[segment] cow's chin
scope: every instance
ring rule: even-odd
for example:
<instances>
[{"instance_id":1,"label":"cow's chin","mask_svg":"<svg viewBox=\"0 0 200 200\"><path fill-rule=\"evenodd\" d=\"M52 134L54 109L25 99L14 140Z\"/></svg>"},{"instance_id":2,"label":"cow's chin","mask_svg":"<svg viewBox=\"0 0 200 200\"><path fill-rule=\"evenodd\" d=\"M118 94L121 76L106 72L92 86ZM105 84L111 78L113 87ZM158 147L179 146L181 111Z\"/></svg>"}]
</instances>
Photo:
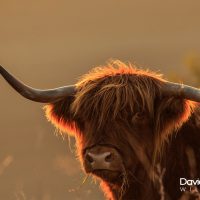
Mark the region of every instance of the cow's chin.
<instances>
[{"instance_id":1,"label":"cow's chin","mask_svg":"<svg viewBox=\"0 0 200 200\"><path fill-rule=\"evenodd\" d=\"M112 184L118 184L122 183L123 179L123 177L122 172L118 171L109 170L105 169L97 169L99 170L94 170L90 173L93 175L96 177L97 177L103 180L104 181L105 181Z\"/></svg>"}]
</instances>

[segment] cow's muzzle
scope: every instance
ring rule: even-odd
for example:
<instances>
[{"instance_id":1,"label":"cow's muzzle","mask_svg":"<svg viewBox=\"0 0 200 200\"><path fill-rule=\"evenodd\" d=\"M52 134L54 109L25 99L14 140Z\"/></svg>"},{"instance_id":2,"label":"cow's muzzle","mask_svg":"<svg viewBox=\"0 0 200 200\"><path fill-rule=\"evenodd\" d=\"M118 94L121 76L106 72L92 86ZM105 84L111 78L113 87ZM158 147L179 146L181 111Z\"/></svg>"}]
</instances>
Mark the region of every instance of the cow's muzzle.
<instances>
[{"instance_id":1,"label":"cow's muzzle","mask_svg":"<svg viewBox=\"0 0 200 200\"><path fill-rule=\"evenodd\" d=\"M105 170L114 171L121 171L122 169L122 160L121 156L116 149L111 147L107 146L98 145L98 146L93 147L86 150L85 153L84 157L85 167L86 172L90 173L90 172L94 173L101 170L101 171Z\"/></svg>"}]
</instances>

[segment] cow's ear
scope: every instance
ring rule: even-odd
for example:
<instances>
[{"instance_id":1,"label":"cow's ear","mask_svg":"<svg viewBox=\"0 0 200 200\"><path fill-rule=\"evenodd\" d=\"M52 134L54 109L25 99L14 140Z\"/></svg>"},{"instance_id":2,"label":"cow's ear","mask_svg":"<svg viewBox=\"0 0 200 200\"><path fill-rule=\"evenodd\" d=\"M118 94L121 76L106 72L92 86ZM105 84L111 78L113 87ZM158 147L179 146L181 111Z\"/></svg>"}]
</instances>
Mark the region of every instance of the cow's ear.
<instances>
[{"instance_id":1,"label":"cow's ear","mask_svg":"<svg viewBox=\"0 0 200 200\"><path fill-rule=\"evenodd\" d=\"M73 113L71 111L71 105L74 99L74 97L70 96L71 97L67 97L67 99L64 99L48 105L44 106L45 113L47 118L56 128L62 132L68 133L70 135L74 135L76 131L76 125L75 121L73 117Z\"/></svg>"},{"instance_id":2,"label":"cow's ear","mask_svg":"<svg viewBox=\"0 0 200 200\"><path fill-rule=\"evenodd\" d=\"M155 132L160 133L164 136L167 136L175 130L177 130L183 123L187 121L193 111L195 107L195 103L185 99L170 97L166 97L161 100L160 98L155 104L155 121L154 119L155 125L154 124L155 130Z\"/></svg>"}]
</instances>

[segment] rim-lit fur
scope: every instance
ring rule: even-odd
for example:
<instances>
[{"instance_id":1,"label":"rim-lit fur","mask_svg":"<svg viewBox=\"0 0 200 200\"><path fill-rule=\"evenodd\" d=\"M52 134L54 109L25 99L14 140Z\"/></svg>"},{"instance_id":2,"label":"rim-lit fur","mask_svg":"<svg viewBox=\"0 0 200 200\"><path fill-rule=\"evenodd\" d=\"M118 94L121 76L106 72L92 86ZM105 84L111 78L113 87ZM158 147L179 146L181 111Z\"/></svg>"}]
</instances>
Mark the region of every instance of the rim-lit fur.
<instances>
[{"instance_id":1,"label":"rim-lit fur","mask_svg":"<svg viewBox=\"0 0 200 200\"><path fill-rule=\"evenodd\" d=\"M81 152L85 142L92 141L99 137L104 132L109 129L117 130L113 137L114 143L118 143L119 137L122 137L129 142L136 155L141 155L141 148L150 142L151 149L149 155L144 151L144 157L146 156L148 161L140 160L143 165L150 165L152 166L160 160L162 155L162 150L169 139L171 134L177 131L180 126L189 118L195 107L194 103L190 101L178 98L170 97L166 97L161 91L161 85L165 81L160 74L155 73L148 70L142 70L136 68L130 64L127 65L119 61L114 61L103 66L95 68L81 78L76 85L77 89L77 94L69 99L64 99L55 103L45 106L46 116L56 127L62 131L75 135L78 141L77 146L81 161ZM143 122L148 121L149 133L137 132L133 131L135 126L141 121ZM90 125L90 129L89 133L84 133L86 123ZM124 130L123 133L119 131Z\"/></svg>"}]
</instances>

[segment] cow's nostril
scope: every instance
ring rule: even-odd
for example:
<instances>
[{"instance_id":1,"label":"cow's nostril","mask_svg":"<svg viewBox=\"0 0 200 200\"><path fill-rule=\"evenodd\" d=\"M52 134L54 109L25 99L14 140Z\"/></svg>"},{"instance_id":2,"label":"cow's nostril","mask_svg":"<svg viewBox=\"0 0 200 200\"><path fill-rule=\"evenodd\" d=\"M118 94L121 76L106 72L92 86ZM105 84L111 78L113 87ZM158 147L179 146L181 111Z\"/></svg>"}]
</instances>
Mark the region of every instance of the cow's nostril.
<instances>
[{"instance_id":1,"label":"cow's nostril","mask_svg":"<svg viewBox=\"0 0 200 200\"><path fill-rule=\"evenodd\" d=\"M93 157L88 154L86 155L86 159L89 163L93 163L94 161L94 159L92 158Z\"/></svg>"},{"instance_id":2,"label":"cow's nostril","mask_svg":"<svg viewBox=\"0 0 200 200\"><path fill-rule=\"evenodd\" d=\"M113 159L113 154L112 153L108 153L110 154L106 155L105 160L107 162L111 162Z\"/></svg>"},{"instance_id":3,"label":"cow's nostril","mask_svg":"<svg viewBox=\"0 0 200 200\"><path fill-rule=\"evenodd\" d=\"M89 152L88 152L85 157L85 160L89 163L96 166L103 165L105 164L106 166L109 162L110 164L114 159L114 155L110 152L106 152L97 154Z\"/></svg>"}]
</instances>

